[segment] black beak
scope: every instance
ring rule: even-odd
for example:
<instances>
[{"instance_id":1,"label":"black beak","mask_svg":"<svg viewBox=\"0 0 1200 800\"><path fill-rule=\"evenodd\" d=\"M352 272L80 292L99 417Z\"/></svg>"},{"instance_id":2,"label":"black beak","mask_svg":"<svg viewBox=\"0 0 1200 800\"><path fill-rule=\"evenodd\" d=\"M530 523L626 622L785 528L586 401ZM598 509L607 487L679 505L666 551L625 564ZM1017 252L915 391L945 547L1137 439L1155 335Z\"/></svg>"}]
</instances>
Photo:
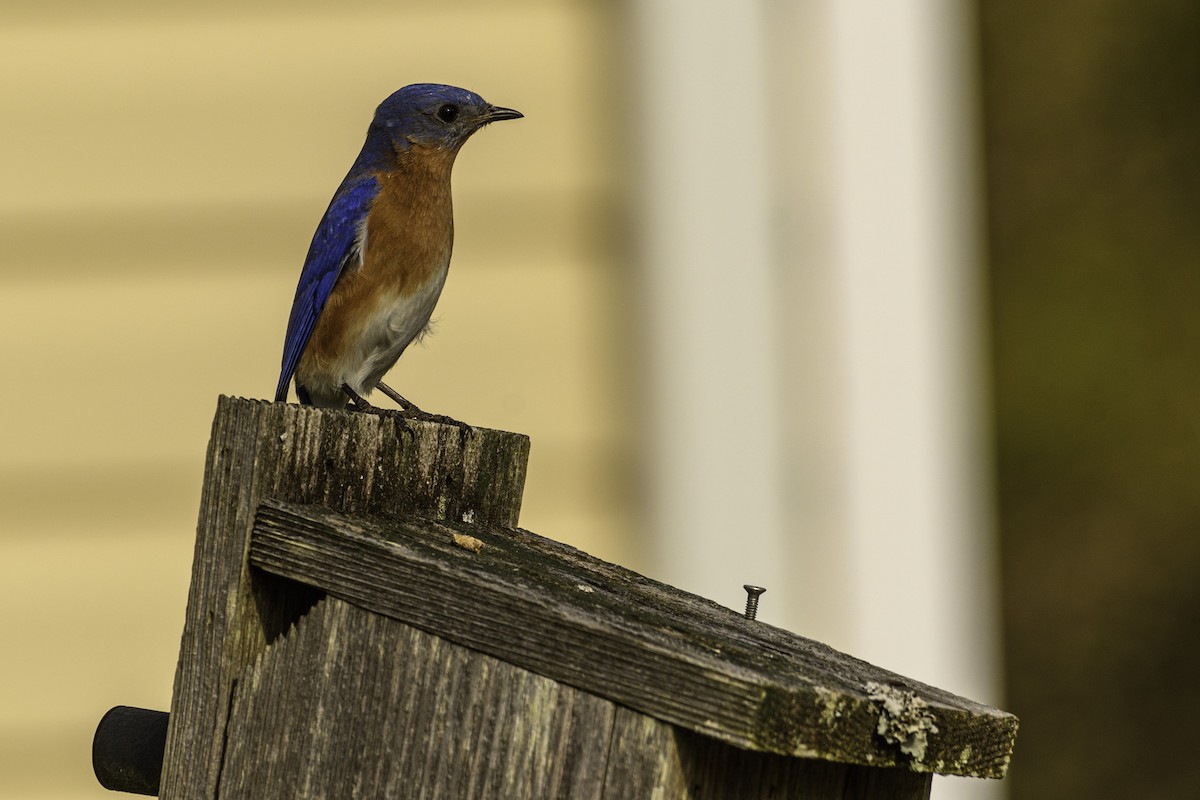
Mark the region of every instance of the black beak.
<instances>
[{"instance_id":1,"label":"black beak","mask_svg":"<svg viewBox=\"0 0 1200 800\"><path fill-rule=\"evenodd\" d=\"M523 118L524 114L514 109L492 106L482 116L481 123L486 124L497 121L516 119Z\"/></svg>"}]
</instances>

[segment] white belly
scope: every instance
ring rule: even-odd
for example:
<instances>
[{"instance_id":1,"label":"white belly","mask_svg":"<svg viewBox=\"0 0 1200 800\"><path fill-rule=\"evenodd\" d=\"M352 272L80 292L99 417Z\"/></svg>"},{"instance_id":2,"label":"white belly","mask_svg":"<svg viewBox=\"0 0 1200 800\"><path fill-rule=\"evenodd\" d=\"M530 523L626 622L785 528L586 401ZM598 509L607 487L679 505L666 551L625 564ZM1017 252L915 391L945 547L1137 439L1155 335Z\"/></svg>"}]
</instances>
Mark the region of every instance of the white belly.
<instances>
[{"instance_id":1,"label":"white belly","mask_svg":"<svg viewBox=\"0 0 1200 800\"><path fill-rule=\"evenodd\" d=\"M446 280L449 261L422 289L406 296L392 295L382 297L373 312L364 319L355 347L351 348L352 358L344 365L343 380L357 393L364 396L373 391L380 379L396 362L409 344L426 332L429 322Z\"/></svg>"}]
</instances>

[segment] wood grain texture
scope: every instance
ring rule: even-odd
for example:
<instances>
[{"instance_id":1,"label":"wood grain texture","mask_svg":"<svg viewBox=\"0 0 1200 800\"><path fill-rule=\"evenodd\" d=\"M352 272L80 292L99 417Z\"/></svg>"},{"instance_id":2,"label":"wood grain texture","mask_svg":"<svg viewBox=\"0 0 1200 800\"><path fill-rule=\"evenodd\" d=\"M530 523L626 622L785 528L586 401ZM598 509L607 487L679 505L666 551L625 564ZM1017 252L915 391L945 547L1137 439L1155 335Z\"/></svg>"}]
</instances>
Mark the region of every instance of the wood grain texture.
<instances>
[{"instance_id":1,"label":"wood grain texture","mask_svg":"<svg viewBox=\"0 0 1200 800\"><path fill-rule=\"evenodd\" d=\"M886 800L916 800L927 797L928 777L902 769L878 769L741 750L670 725L332 597L322 600L285 635L268 647L235 686L228 723L228 744L220 776L220 798L470 798L616 800L651 797L696 800L838 800L871 797ZM867 785L874 794L856 792Z\"/></svg>"},{"instance_id":2,"label":"wood grain texture","mask_svg":"<svg viewBox=\"0 0 1200 800\"><path fill-rule=\"evenodd\" d=\"M288 635L272 645L236 687L229 722L229 742L220 782L220 797L322 798L600 798L614 706L605 701L330 597L320 602Z\"/></svg>"},{"instance_id":3,"label":"wood grain texture","mask_svg":"<svg viewBox=\"0 0 1200 800\"><path fill-rule=\"evenodd\" d=\"M175 681L162 782L163 798L214 798L226 741L225 725L234 681L268 645L322 596L318 590L297 591L292 583L251 571L246 557L255 510L263 497L318 505L346 513L411 513L437 519L469 516L492 525L513 525L517 523L528 453L527 437L481 428L465 439L458 427L411 422L407 431L393 420L373 415L222 397L219 401L208 452L188 604Z\"/></svg>"},{"instance_id":4,"label":"wood grain texture","mask_svg":"<svg viewBox=\"0 0 1200 800\"><path fill-rule=\"evenodd\" d=\"M689 800L759 800L795 798L806 800L859 800L868 796L856 793L856 787L868 782L886 800L922 800L929 797L929 777L903 768L879 768L744 750L687 730L679 729L626 708L618 708L612 736L613 744L604 785L613 789L613 798L685 798Z\"/></svg>"},{"instance_id":5,"label":"wood grain texture","mask_svg":"<svg viewBox=\"0 0 1200 800\"><path fill-rule=\"evenodd\" d=\"M878 767L901 766L917 772L999 777L1005 774L1018 723L1014 716L891 673L789 632L743 618L740 614L522 530L424 521L409 517L347 516L323 509L268 501L259 509L249 559L257 566L475 650L612 701L650 717L747 750ZM870 686L882 685L920 699L936 727L920 757L905 752L878 733L885 709L870 697ZM484 544L477 554L453 545L453 533L472 535Z\"/></svg>"}]
</instances>

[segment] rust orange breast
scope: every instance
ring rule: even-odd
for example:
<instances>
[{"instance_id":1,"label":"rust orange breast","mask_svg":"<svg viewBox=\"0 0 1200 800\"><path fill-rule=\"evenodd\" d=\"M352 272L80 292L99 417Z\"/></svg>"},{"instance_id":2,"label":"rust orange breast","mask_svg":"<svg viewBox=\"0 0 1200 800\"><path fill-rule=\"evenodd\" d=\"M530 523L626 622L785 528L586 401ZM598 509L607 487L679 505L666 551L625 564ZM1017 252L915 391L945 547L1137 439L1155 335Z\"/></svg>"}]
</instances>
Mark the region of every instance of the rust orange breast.
<instances>
[{"instance_id":1,"label":"rust orange breast","mask_svg":"<svg viewBox=\"0 0 1200 800\"><path fill-rule=\"evenodd\" d=\"M380 189L367 218L360 260L347 265L318 320L297 372L326 371L349 355L375 315L417 293L435 280L442 280L453 246L453 216L449 173L455 154L444 151L427 151L399 162L395 170L376 174Z\"/></svg>"}]
</instances>

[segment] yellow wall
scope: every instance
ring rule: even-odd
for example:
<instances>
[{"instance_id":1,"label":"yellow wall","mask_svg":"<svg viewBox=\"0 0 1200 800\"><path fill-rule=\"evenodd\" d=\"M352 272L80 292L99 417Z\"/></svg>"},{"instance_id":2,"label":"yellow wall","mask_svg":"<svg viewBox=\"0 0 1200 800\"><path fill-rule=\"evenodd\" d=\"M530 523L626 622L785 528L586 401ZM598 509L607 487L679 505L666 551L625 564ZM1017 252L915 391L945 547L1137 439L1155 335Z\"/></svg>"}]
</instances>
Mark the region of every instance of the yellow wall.
<instances>
[{"instance_id":1,"label":"yellow wall","mask_svg":"<svg viewBox=\"0 0 1200 800\"><path fill-rule=\"evenodd\" d=\"M396 87L418 81L454 82L526 113L527 119L489 129L470 143L457 163L457 251L433 338L404 356L389 382L422 406L478 424L531 433L533 450L523 525L619 561L630 556L628 499L619 476L629 463L622 342L624 265L611 225L618 192L613 120L618 92L610 54L611 13L596 3L216 3L173 12L156 3L56 4L12 2L0 32L0 413L0 798L106 797L90 773L90 739L99 716L114 703L167 708L185 601L205 444L217 394L269 397L276 382L283 327L311 231L358 148L373 107Z\"/></svg>"}]
</instances>

